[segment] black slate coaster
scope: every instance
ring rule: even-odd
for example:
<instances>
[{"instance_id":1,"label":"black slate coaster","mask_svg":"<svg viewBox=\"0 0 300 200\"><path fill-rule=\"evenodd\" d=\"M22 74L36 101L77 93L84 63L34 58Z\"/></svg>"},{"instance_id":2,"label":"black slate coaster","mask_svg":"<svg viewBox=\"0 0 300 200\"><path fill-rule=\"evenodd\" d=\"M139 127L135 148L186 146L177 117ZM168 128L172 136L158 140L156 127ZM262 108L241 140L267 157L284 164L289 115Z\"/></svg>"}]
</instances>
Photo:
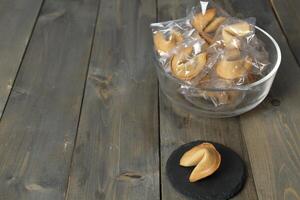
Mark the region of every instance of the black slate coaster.
<instances>
[{"instance_id":1,"label":"black slate coaster","mask_svg":"<svg viewBox=\"0 0 300 200\"><path fill-rule=\"evenodd\" d=\"M192 183L189 182L189 177L194 167L183 167L179 165L180 159L184 153L193 147L197 145L208 141L197 141L188 143L181 146L172 153L167 162L166 167L166 172L170 182L175 189L179 192L193 199L198 200L226 200L232 197L238 193L242 188L245 182L246 178L246 169L243 160L233 151L227 147L223 145L217 143L211 142L219 152L221 155L221 163L219 168L214 174L199 181Z\"/></svg>"}]
</instances>

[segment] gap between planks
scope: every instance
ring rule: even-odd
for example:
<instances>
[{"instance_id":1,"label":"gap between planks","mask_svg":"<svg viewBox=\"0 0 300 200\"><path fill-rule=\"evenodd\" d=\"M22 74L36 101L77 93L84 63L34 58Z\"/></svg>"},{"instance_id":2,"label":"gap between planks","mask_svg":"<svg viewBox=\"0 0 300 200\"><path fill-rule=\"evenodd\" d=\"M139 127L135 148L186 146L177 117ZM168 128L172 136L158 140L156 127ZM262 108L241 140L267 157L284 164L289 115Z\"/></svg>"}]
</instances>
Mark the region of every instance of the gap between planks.
<instances>
[{"instance_id":1,"label":"gap between planks","mask_svg":"<svg viewBox=\"0 0 300 200\"><path fill-rule=\"evenodd\" d=\"M85 77L84 86L82 94L82 97L80 106L79 115L76 128L76 132L71 155L71 159L69 167L69 172L67 180L67 184L65 194L65 200L69 199L68 198L69 190L70 176L72 168L73 159L74 155L78 133L80 121L81 119L81 115L84 99L85 94L86 86L88 75L90 64L92 53L94 45L94 41L96 32L98 18L101 4L101 0L99 0L98 3L97 8L97 12L96 17L94 23L94 28L92 38L92 44L90 49L89 56L88 60L87 69L85 73Z\"/></svg>"},{"instance_id":2,"label":"gap between planks","mask_svg":"<svg viewBox=\"0 0 300 200\"><path fill-rule=\"evenodd\" d=\"M38 12L34 21L34 23L29 35L29 38L26 45L25 44L25 48L21 57L21 60L18 67L16 68L18 68L12 82L12 84L9 92L5 103L4 104L2 111L2 113L0 109L0 122L1 124L2 117L5 111L6 107L8 103L14 87L16 79L18 75L24 59L26 53L29 45L31 41L32 37L34 31L38 20L41 13L42 8L44 4L45 0L42 0L41 4L39 8Z\"/></svg>"}]
</instances>

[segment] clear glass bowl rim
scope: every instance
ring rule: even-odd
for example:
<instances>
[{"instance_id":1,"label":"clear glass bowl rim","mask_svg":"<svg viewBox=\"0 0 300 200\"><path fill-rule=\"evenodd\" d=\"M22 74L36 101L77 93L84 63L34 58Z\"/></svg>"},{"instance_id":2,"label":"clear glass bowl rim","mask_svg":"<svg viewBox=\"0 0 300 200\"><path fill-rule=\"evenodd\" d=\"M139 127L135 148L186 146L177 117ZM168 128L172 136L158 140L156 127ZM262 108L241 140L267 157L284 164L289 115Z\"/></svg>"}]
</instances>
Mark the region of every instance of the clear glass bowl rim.
<instances>
[{"instance_id":1,"label":"clear glass bowl rim","mask_svg":"<svg viewBox=\"0 0 300 200\"><path fill-rule=\"evenodd\" d=\"M267 32L261 28L257 26L255 26L256 29L260 31L270 39L275 47L277 55L277 59L274 67L268 74L261 79L257 81L250 84L243 85L237 86L233 88L210 88L206 87L202 88L197 87L187 84L183 81L176 78L169 74L164 72L164 71L158 62L157 60L156 62L157 64L156 65L159 70L162 70L165 75L166 76L179 84L187 87L194 90L199 90L204 91L202 90L215 91L223 91L244 90L248 90L265 82L269 79L275 75L280 65L282 57L281 51L279 46L275 39Z\"/></svg>"}]
</instances>

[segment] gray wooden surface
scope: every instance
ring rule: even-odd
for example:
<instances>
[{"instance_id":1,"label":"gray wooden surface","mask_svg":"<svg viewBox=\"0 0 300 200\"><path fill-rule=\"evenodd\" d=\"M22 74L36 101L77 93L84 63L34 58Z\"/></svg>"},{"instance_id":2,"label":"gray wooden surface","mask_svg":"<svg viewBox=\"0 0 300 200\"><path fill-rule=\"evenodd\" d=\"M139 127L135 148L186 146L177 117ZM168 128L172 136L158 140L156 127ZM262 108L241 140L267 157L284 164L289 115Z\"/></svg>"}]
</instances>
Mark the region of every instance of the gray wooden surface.
<instances>
[{"instance_id":1,"label":"gray wooden surface","mask_svg":"<svg viewBox=\"0 0 300 200\"><path fill-rule=\"evenodd\" d=\"M235 150L246 162L249 174L247 182L242 192L232 199L255 200L300 200L300 138L299 134L300 70L295 58L299 58L298 10L299 4L296 0L281 1L277 0L221 0L217 1L231 14L240 17L256 16L258 25L272 34L279 43L283 54L282 64L269 95L263 103L252 111L238 117L227 119L194 119L171 103L159 90L152 59L152 41L149 26L150 22L174 19L185 16L186 8L196 4L198 0L101 0L67 0L63 1L45 0L10 1L0 0L0 113L4 110L0 123L0 200L38 199L123 200L161 199L165 200L188 199L175 191L167 180L165 173L166 160L172 151L180 145L193 140L210 140L224 144Z\"/></svg>"},{"instance_id":2,"label":"gray wooden surface","mask_svg":"<svg viewBox=\"0 0 300 200\"><path fill-rule=\"evenodd\" d=\"M57 200L64 199L67 187L71 156L73 151L74 139L76 135L76 129L79 116L84 85L92 42L93 30L97 11L98 1L90 0L82 2L74 1L49 1L45 2L26 53L0 124L0 199L7 200L13 199L40 200Z\"/></svg>"},{"instance_id":3,"label":"gray wooden surface","mask_svg":"<svg viewBox=\"0 0 300 200\"><path fill-rule=\"evenodd\" d=\"M26 0L28 1L20 0L1 0L0 3L0 118L1 118L3 110L12 87L24 53L29 40L39 12L43 0Z\"/></svg>"},{"instance_id":4,"label":"gray wooden surface","mask_svg":"<svg viewBox=\"0 0 300 200\"><path fill-rule=\"evenodd\" d=\"M77 139L70 176L70 182L67 199L89 200L106 199L155 200L159 199L159 182L158 131L157 82L154 68L151 64L151 56L152 40L148 25L155 20L155 1L133 0L126 2L122 0L101 1L93 49L87 81Z\"/></svg>"},{"instance_id":5,"label":"gray wooden surface","mask_svg":"<svg viewBox=\"0 0 300 200\"><path fill-rule=\"evenodd\" d=\"M270 0L271 4L272 2L273 9L277 16L279 20L281 27L285 34L292 51L298 62L298 65L300 62L300 39L299 35L300 29L299 23L300 25L300 1L298 0L284 0L286 1L278 0Z\"/></svg>"}]
</instances>

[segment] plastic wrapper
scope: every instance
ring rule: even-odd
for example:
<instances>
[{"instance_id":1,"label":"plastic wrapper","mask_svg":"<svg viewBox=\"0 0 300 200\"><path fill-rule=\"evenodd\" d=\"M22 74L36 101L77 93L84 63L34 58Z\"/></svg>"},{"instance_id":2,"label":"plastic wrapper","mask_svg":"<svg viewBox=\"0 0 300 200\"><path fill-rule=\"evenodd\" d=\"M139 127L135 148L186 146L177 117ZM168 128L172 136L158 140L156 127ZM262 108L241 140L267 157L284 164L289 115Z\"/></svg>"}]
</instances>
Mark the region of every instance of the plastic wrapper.
<instances>
[{"instance_id":1,"label":"plastic wrapper","mask_svg":"<svg viewBox=\"0 0 300 200\"><path fill-rule=\"evenodd\" d=\"M194 40L186 41L184 42L173 50L170 60L167 64L168 65L172 75L176 77L178 79L184 81L189 84L192 84L194 79L199 78L205 76L205 72L207 60L207 52L204 52L204 48L203 47L204 41L200 39L196 39Z\"/></svg>"},{"instance_id":2,"label":"plastic wrapper","mask_svg":"<svg viewBox=\"0 0 300 200\"><path fill-rule=\"evenodd\" d=\"M216 89L216 91L210 92L204 91L197 95L200 96L212 102L216 107L227 105L236 105L244 99L243 91L239 90L239 86L249 84L256 81L262 77L264 69L269 63L267 53L262 42L258 40L255 34L255 19L253 18L242 20L230 17L221 25L219 27L214 36L213 42L208 49L209 53L215 56L216 61L214 66L208 75L207 80L203 80L199 83L199 87ZM196 95L186 91L185 95L195 96Z\"/></svg>"},{"instance_id":3,"label":"plastic wrapper","mask_svg":"<svg viewBox=\"0 0 300 200\"><path fill-rule=\"evenodd\" d=\"M188 15L188 17L192 26L196 29L200 36L210 45L213 41L214 36L216 32L220 25L222 25L227 18L230 17L228 13L215 3L211 1L200 1L199 5L196 6L192 8Z\"/></svg>"},{"instance_id":4,"label":"plastic wrapper","mask_svg":"<svg viewBox=\"0 0 300 200\"><path fill-rule=\"evenodd\" d=\"M211 74L207 74L199 83L196 87L184 85L180 86L179 92L184 95L185 98L192 103L198 106L200 106L203 104L207 105L207 101L211 103L214 108L222 108L225 106L233 107L237 105L241 102L244 97L243 91L237 91L236 89L232 89L235 85L234 81L222 79L217 79L213 78ZM205 103L202 102L205 101Z\"/></svg>"},{"instance_id":5,"label":"plastic wrapper","mask_svg":"<svg viewBox=\"0 0 300 200\"><path fill-rule=\"evenodd\" d=\"M255 36L255 18L240 19L229 16L221 7L211 1L200 1L200 4L192 8L187 17L179 20L157 23L151 25L152 29L157 60L166 72L178 79L182 83L178 91L189 101L197 106L201 106L204 102L211 102L214 109L222 109L222 107L233 107L238 105L243 99L245 95L241 86L253 83L264 76L264 72L269 64L269 57L263 43ZM159 42L160 38L164 42Z\"/></svg>"},{"instance_id":6,"label":"plastic wrapper","mask_svg":"<svg viewBox=\"0 0 300 200\"><path fill-rule=\"evenodd\" d=\"M169 21L157 23L153 23L150 25L153 34L154 48L158 55L159 56L164 57L168 57L169 52L186 39L192 39L195 31L188 20L185 18L181 19L180 19L173 21Z\"/></svg>"},{"instance_id":7,"label":"plastic wrapper","mask_svg":"<svg viewBox=\"0 0 300 200\"><path fill-rule=\"evenodd\" d=\"M159 23L151 24L153 35L153 39L156 53L156 57L160 64L164 69L166 73L169 73L173 76L177 78L190 84L193 84L192 80L197 77L198 79L204 76L206 60L207 60L207 53L203 51L205 51L207 47L204 40L200 37L196 30L190 25L189 20L184 18L179 20Z\"/></svg>"},{"instance_id":8,"label":"plastic wrapper","mask_svg":"<svg viewBox=\"0 0 300 200\"><path fill-rule=\"evenodd\" d=\"M269 63L268 58L268 54L265 49L263 43L256 37L255 32L255 18L249 18L244 20L233 18L228 18L217 30L212 44L211 45L208 50L211 54L215 54L218 60L215 65L212 73L212 77L216 79L222 79L229 80L234 82L233 88L236 86L243 85L254 82L263 76L263 72L265 68Z\"/></svg>"}]
</instances>

